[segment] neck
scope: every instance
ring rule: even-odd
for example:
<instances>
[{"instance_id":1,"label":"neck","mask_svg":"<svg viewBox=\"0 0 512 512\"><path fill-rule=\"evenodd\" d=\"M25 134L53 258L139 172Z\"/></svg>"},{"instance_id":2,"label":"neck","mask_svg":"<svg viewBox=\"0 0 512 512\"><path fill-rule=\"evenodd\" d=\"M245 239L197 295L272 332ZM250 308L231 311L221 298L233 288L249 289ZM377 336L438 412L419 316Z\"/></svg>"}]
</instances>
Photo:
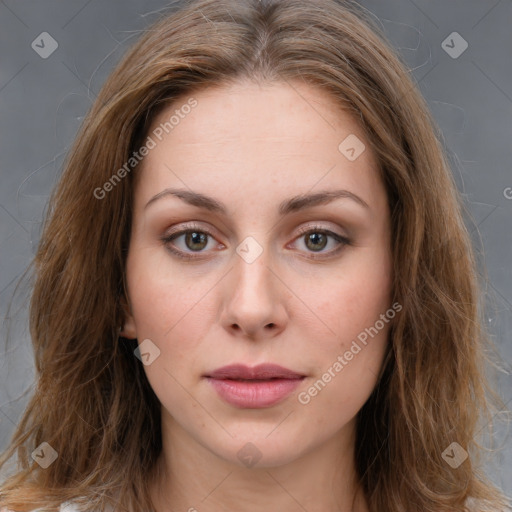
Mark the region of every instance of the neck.
<instances>
[{"instance_id":1,"label":"neck","mask_svg":"<svg viewBox=\"0 0 512 512\"><path fill-rule=\"evenodd\" d=\"M271 510L286 512L301 510L312 512L369 512L357 478L354 462L354 423L347 425L343 432L294 459L279 465L247 468L218 456L196 442L168 416L162 418L163 450L158 463L157 477L151 484L151 494L155 512L185 511L190 512L217 512L221 510L243 510L247 512L261 512Z\"/></svg>"}]
</instances>

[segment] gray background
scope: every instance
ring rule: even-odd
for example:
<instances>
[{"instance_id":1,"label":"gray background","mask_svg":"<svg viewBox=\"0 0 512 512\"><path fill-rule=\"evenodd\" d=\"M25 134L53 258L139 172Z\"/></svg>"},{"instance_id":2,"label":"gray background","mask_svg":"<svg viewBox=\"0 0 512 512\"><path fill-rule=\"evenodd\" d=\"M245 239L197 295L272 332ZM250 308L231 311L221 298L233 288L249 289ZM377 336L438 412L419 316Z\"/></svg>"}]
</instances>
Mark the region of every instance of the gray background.
<instances>
[{"instance_id":1,"label":"gray background","mask_svg":"<svg viewBox=\"0 0 512 512\"><path fill-rule=\"evenodd\" d=\"M486 291L487 310L486 319L503 361L495 384L508 408L512 403L511 348L512 316L512 228L512 172L510 166L512 159L512 0L372 0L361 2L373 15L409 67L442 130L458 186L463 194L474 221L470 226L482 262L486 262L489 280ZM126 49L149 24L156 20L167 3L161 0L66 0L0 0L0 7L0 290L0 314L4 317L18 279L34 254L49 193L59 175L64 157L85 114L107 76ZM1 330L0 389L0 449L4 449L34 388L34 366L26 318L29 288L25 287L13 304L11 314ZM493 480L512 495L512 449L504 413L498 413L495 441L504 450L492 456L488 471ZM44 60L31 46L33 40L41 46L39 34L47 32L59 43L56 51ZM469 46L457 59L446 51L461 52L463 41L447 37L457 31ZM10 351L5 353L4 342L9 325L13 342Z\"/></svg>"}]
</instances>

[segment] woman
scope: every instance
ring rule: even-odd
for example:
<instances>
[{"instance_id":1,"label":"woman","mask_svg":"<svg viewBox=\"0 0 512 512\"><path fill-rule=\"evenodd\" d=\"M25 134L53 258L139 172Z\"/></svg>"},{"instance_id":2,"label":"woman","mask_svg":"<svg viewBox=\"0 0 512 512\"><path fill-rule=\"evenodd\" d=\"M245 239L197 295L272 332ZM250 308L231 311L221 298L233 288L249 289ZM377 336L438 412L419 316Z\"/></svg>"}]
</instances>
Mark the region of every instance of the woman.
<instances>
[{"instance_id":1,"label":"woman","mask_svg":"<svg viewBox=\"0 0 512 512\"><path fill-rule=\"evenodd\" d=\"M479 319L476 271L459 199L424 101L384 39L356 7L329 0L244 1L204 0L189 3L150 29L112 73L82 127L53 197L35 263L36 279L31 306L31 327L39 384L1 463L17 450L24 467L1 485L0 505L17 511L68 504L75 510L231 510L386 511L505 510L505 498L481 475L478 456L479 417L489 412L482 363L486 341Z\"/></svg>"}]
</instances>

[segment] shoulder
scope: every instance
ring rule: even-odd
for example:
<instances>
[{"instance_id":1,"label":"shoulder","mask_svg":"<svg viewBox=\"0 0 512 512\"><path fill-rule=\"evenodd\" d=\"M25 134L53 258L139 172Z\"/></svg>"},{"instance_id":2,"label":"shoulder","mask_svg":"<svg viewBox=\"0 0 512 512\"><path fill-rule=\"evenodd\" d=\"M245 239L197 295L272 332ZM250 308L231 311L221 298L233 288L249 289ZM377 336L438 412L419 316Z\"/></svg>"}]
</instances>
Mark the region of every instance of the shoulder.
<instances>
[{"instance_id":1,"label":"shoulder","mask_svg":"<svg viewBox=\"0 0 512 512\"><path fill-rule=\"evenodd\" d=\"M58 512L81 512L85 509L79 507L79 506L75 500L72 500L62 503L60 507L60 511ZM110 505L107 505L106 509L110 512L114 512L114 508ZM85 497L80 498L83 500L84 498ZM39 511L35 511L33 512L37 512Z\"/></svg>"},{"instance_id":2,"label":"shoulder","mask_svg":"<svg viewBox=\"0 0 512 512\"><path fill-rule=\"evenodd\" d=\"M80 510L75 503L71 501L63 502L60 506L59 512L81 512ZM4 507L0 508L0 512L16 512L12 510ZM41 509L35 509L31 512L43 512L43 510Z\"/></svg>"},{"instance_id":3,"label":"shoulder","mask_svg":"<svg viewBox=\"0 0 512 512\"><path fill-rule=\"evenodd\" d=\"M72 501L69 501L62 503L60 507L60 512L80 512L80 511L76 504Z\"/></svg>"},{"instance_id":4,"label":"shoulder","mask_svg":"<svg viewBox=\"0 0 512 512\"><path fill-rule=\"evenodd\" d=\"M482 502L473 498L469 498L466 503L467 509L470 512L512 512L512 508L489 508L489 506Z\"/></svg>"}]
</instances>

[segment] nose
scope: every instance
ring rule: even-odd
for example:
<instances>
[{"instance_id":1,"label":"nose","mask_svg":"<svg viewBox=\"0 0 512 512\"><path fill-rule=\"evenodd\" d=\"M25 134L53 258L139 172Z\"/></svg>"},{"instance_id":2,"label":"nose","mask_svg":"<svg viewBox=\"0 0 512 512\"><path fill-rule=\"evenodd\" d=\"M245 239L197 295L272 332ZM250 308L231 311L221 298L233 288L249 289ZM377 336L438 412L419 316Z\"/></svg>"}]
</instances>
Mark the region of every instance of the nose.
<instances>
[{"instance_id":1,"label":"nose","mask_svg":"<svg viewBox=\"0 0 512 512\"><path fill-rule=\"evenodd\" d=\"M255 340L275 337L285 328L288 316L285 303L286 299L285 287L276 272L270 266L271 262L268 256L269 252L265 249L254 261L248 262L237 254L233 257L234 265L225 283L224 295L225 299L222 314L222 324L231 335Z\"/></svg>"}]
</instances>

